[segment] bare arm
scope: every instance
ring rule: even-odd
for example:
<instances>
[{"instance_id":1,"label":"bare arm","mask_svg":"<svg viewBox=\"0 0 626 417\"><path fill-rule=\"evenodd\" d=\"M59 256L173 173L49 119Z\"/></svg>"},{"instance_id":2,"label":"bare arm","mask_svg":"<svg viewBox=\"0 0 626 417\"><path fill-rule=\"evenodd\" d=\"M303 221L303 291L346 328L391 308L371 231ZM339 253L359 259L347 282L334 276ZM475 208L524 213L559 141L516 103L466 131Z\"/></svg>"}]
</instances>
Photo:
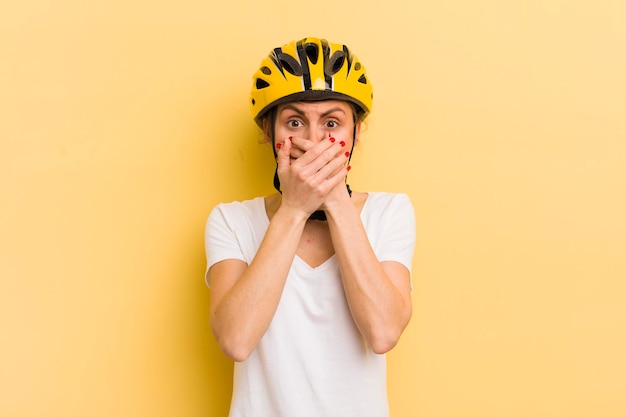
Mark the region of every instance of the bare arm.
<instances>
[{"instance_id":1,"label":"bare arm","mask_svg":"<svg viewBox=\"0 0 626 417\"><path fill-rule=\"evenodd\" d=\"M226 355L237 361L244 361L254 349L268 328L276 310L308 216L319 207L326 194L342 181L344 174L336 171L345 161L345 156L337 157L339 145L334 145L329 141L320 144L310 153L292 164L290 160L291 142L287 141L278 154L279 173L283 187L283 198L280 206L272 217L269 227L256 255L249 265L240 260L224 260L212 266L209 271L211 286L211 300L210 323L219 345Z\"/></svg>"},{"instance_id":2,"label":"bare arm","mask_svg":"<svg viewBox=\"0 0 626 417\"><path fill-rule=\"evenodd\" d=\"M340 198L332 204L328 204L326 210L332 239L340 267L342 279L349 306L355 322L361 333L376 353L384 353L392 349L396 344L409 321L412 313L409 270L398 262L379 262L369 242L357 208L344 198Z\"/></svg>"},{"instance_id":3,"label":"bare arm","mask_svg":"<svg viewBox=\"0 0 626 417\"><path fill-rule=\"evenodd\" d=\"M273 217L263 241L254 259L249 266L241 260L224 260L212 266L209 271L211 286L211 301L210 320L212 329L221 348L226 355L237 361L244 361L256 346L268 327L276 310L306 219L303 215L299 217L287 211L279 209Z\"/></svg>"},{"instance_id":4,"label":"bare arm","mask_svg":"<svg viewBox=\"0 0 626 417\"><path fill-rule=\"evenodd\" d=\"M360 216L360 209L354 205L347 192L343 180L325 195L322 207L326 213L332 241L337 258L348 303L354 320L362 335L375 352L384 353L394 347L410 319L412 312L410 292L410 272L405 266L397 262L379 262L370 244ZM307 143L298 141L299 146L306 149ZM340 175L345 179L346 170L340 170Z\"/></svg>"}]
</instances>

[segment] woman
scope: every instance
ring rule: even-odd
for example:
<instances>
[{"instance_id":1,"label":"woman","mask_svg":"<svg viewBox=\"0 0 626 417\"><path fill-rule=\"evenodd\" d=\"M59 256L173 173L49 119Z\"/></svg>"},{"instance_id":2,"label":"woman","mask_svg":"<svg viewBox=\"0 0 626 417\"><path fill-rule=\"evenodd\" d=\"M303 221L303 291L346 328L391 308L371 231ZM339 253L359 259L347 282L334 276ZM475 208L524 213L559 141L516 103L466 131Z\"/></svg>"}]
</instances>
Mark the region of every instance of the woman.
<instances>
[{"instance_id":1,"label":"woman","mask_svg":"<svg viewBox=\"0 0 626 417\"><path fill-rule=\"evenodd\" d=\"M206 229L207 281L211 289L210 323L218 343L227 356L236 361L230 417L318 417L333 416L388 417L385 353L394 347L411 316L410 273L415 237L414 210L405 194L352 192L346 182L352 150L359 137L361 124L372 107L372 89L363 66L346 46L315 38L307 38L273 49L253 77L251 108L255 120L274 149L277 165L274 181L277 193L251 200L218 205L209 216Z\"/></svg>"}]
</instances>

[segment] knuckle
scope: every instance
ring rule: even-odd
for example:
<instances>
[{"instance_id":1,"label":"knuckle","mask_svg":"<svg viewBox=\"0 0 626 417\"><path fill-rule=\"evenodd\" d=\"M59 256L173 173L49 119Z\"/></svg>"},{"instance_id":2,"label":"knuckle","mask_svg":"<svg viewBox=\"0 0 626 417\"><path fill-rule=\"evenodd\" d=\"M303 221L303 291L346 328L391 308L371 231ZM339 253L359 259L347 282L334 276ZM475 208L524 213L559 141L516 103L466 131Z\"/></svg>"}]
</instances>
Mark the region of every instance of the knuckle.
<instances>
[{"instance_id":1,"label":"knuckle","mask_svg":"<svg viewBox=\"0 0 626 417\"><path fill-rule=\"evenodd\" d=\"M298 171L296 174L296 178L300 181L302 182L306 182L309 176L304 172L302 171Z\"/></svg>"},{"instance_id":2,"label":"knuckle","mask_svg":"<svg viewBox=\"0 0 626 417\"><path fill-rule=\"evenodd\" d=\"M333 149L328 149L330 150L326 150L323 155L324 159L325 162L327 163L331 162L334 158L335 154L332 150Z\"/></svg>"}]
</instances>

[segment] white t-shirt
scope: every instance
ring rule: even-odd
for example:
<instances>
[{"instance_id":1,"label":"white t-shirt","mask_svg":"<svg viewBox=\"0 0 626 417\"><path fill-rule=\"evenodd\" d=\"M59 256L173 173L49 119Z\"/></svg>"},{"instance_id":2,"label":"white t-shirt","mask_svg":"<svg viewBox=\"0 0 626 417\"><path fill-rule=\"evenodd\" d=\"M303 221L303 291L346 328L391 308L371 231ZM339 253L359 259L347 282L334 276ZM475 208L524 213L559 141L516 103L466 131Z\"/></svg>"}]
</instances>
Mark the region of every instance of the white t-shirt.
<instances>
[{"instance_id":1,"label":"white t-shirt","mask_svg":"<svg viewBox=\"0 0 626 417\"><path fill-rule=\"evenodd\" d=\"M385 356L374 353L366 343L356 327L347 304L335 254L320 266L313 268L296 255L293 262L275 315L268 329L248 359L235 365L234 383L230 417L389 417L386 387L386 369ZM208 270L213 264L226 259L240 259L250 265L269 225L263 197L251 200L218 205L213 210L207 222L205 238ZM379 261L393 261L402 263L410 272L415 241L415 223L413 207L405 194L370 193L360 214L371 245Z\"/></svg>"}]
</instances>

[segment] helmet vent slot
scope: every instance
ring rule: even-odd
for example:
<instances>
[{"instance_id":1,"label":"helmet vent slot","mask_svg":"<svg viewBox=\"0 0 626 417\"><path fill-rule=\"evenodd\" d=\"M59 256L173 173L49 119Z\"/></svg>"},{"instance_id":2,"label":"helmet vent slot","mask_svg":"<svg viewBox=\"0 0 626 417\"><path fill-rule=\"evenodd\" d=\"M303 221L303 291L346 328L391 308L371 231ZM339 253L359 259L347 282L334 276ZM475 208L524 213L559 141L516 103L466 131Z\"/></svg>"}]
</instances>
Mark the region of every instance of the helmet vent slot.
<instances>
[{"instance_id":1,"label":"helmet vent slot","mask_svg":"<svg viewBox=\"0 0 626 417\"><path fill-rule=\"evenodd\" d=\"M256 84L256 88L259 89L263 89L268 87L271 85L266 81L262 79L258 78L257 77Z\"/></svg>"},{"instance_id":2,"label":"helmet vent slot","mask_svg":"<svg viewBox=\"0 0 626 417\"><path fill-rule=\"evenodd\" d=\"M303 73L301 65L291 56L284 53L281 53L278 57L279 62L283 69L284 69L291 74L297 76L302 76Z\"/></svg>"},{"instance_id":3,"label":"helmet vent slot","mask_svg":"<svg viewBox=\"0 0 626 417\"><path fill-rule=\"evenodd\" d=\"M329 75L333 75L337 73L343 66L345 61L345 56L343 51L336 51L330 58L326 64L325 72Z\"/></svg>"},{"instance_id":4,"label":"helmet vent slot","mask_svg":"<svg viewBox=\"0 0 626 417\"><path fill-rule=\"evenodd\" d=\"M306 37L272 49L262 61L251 80L250 110L258 126L262 128L264 119L282 103L297 101L340 100L353 103L355 107L355 115L359 121L364 119L371 110L373 97L371 83L364 66L346 45L338 43L332 43L325 39L313 37Z\"/></svg>"},{"instance_id":5,"label":"helmet vent slot","mask_svg":"<svg viewBox=\"0 0 626 417\"><path fill-rule=\"evenodd\" d=\"M317 64L319 54L319 50L317 45L313 43L307 43L305 46L305 51L307 56L309 60L313 65Z\"/></svg>"}]
</instances>

